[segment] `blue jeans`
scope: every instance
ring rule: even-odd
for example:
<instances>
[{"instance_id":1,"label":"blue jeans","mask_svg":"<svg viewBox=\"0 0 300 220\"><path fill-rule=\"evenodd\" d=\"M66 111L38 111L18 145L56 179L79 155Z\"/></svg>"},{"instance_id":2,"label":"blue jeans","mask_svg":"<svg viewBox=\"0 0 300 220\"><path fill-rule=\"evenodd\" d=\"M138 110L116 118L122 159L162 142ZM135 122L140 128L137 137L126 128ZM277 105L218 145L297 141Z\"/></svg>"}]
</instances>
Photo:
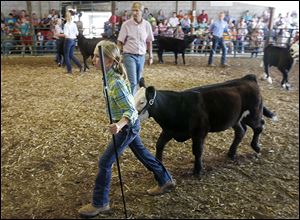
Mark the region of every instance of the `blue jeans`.
<instances>
[{"instance_id":1,"label":"blue jeans","mask_svg":"<svg viewBox=\"0 0 300 220\"><path fill-rule=\"evenodd\" d=\"M56 59L55 59L58 64L63 64L64 62L64 58L62 52L63 45L64 43L64 39L60 38L58 39L56 39Z\"/></svg>"},{"instance_id":2,"label":"blue jeans","mask_svg":"<svg viewBox=\"0 0 300 220\"><path fill-rule=\"evenodd\" d=\"M67 37L64 41L64 54L65 62L67 69L68 73L70 73L72 72L71 59L80 69L82 66L78 60L74 55L75 44L75 40L73 39L67 39Z\"/></svg>"},{"instance_id":3,"label":"blue jeans","mask_svg":"<svg viewBox=\"0 0 300 220\"><path fill-rule=\"evenodd\" d=\"M144 66L145 58L145 56L143 55L138 55L134 54L124 53L123 58L125 67L126 67L128 78L131 85L131 93L134 95L136 92L139 81L141 79Z\"/></svg>"},{"instance_id":4,"label":"blue jeans","mask_svg":"<svg viewBox=\"0 0 300 220\"><path fill-rule=\"evenodd\" d=\"M115 135L117 152L119 157L128 145L134 154L138 159L148 170L153 172L155 178L159 186L163 185L168 181L172 180L172 177L160 161L155 158L144 146L139 135L140 127L140 123L138 119L133 126L126 125L119 133ZM112 170L112 166L116 159L115 154L114 146L112 140L101 157L98 164L99 167L97 176L95 182L95 186L93 192L93 200L92 204L96 207L101 207L105 206L109 204L109 197L110 185Z\"/></svg>"},{"instance_id":5,"label":"blue jeans","mask_svg":"<svg viewBox=\"0 0 300 220\"><path fill-rule=\"evenodd\" d=\"M213 60L213 56L216 52L218 45L220 45L222 50L221 64L225 64L226 62L226 47L224 43L224 41L222 37L221 38L216 36L213 36L212 42L213 42L212 48L210 52L208 64L212 64Z\"/></svg>"}]
</instances>

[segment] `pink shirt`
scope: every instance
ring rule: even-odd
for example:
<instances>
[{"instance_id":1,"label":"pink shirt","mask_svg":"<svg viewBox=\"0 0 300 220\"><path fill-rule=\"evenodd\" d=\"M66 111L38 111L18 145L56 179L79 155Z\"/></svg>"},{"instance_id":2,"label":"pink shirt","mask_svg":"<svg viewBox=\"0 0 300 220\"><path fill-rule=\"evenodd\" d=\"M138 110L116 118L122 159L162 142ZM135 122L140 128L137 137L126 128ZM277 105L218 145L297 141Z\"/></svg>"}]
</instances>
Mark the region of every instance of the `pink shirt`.
<instances>
[{"instance_id":1,"label":"pink shirt","mask_svg":"<svg viewBox=\"0 0 300 220\"><path fill-rule=\"evenodd\" d=\"M154 40L154 38L151 26L149 22L143 19L141 23L139 24L135 22L133 18L130 19L124 22L119 33L118 40L119 41L123 43L123 52L126 53L137 54L142 55L146 54L147 47L146 42L149 42Z\"/></svg>"}]
</instances>

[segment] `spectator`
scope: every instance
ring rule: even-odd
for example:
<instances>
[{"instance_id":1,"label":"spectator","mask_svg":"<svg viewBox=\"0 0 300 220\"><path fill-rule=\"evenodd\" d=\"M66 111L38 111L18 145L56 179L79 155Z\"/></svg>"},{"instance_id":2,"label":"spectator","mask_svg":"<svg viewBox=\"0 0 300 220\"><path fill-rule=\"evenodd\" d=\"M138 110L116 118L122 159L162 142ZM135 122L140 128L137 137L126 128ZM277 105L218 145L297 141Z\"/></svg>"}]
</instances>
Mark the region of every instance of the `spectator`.
<instances>
[{"instance_id":1,"label":"spectator","mask_svg":"<svg viewBox=\"0 0 300 220\"><path fill-rule=\"evenodd\" d=\"M155 21L157 24L157 21L155 17L150 13L148 17L148 21L151 25L152 23L153 22Z\"/></svg>"},{"instance_id":2,"label":"spectator","mask_svg":"<svg viewBox=\"0 0 300 220\"><path fill-rule=\"evenodd\" d=\"M244 23L244 18L241 18L238 24L237 25L237 50L241 52L243 54L244 52L245 38L248 33L247 26L245 22Z\"/></svg>"},{"instance_id":3,"label":"spectator","mask_svg":"<svg viewBox=\"0 0 300 220\"><path fill-rule=\"evenodd\" d=\"M80 12L78 16L78 21L76 22L77 28L79 33L83 34L83 30L84 32L83 27L83 22L81 21L82 13ZM57 22L54 22L54 26L55 26ZM57 21L56 19L55 21Z\"/></svg>"},{"instance_id":4,"label":"spectator","mask_svg":"<svg viewBox=\"0 0 300 220\"><path fill-rule=\"evenodd\" d=\"M228 24L231 19L232 21L232 16L229 15L229 11L227 10L225 13L224 21L228 22Z\"/></svg>"},{"instance_id":5,"label":"spectator","mask_svg":"<svg viewBox=\"0 0 300 220\"><path fill-rule=\"evenodd\" d=\"M12 16L13 14L13 18L15 18L16 22L18 22L16 21L20 18L19 17L16 10L14 9L12 10L11 11Z\"/></svg>"},{"instance_id":6,"label":"spectator","mask_svg":"<svg viewBox=\"0 0 300 220\"><path fill-rule=\"evenodd\" d=\"M150 14L149 9L148 8L144 8L143 13L143 17L142 15L143 19L148 20L148 18Z\"/></svg>"},{"instance_id":7,"label":"spectator","mask_svg":"<svg viewBox=\"0 0 300 220\"><path fill-rule=\"evenodd\" d=\"M260 34L259 30L255 29L254 30L251 34L250 45L251 50L252 48L251 57L252 58L253 58L255 54L255 57L257 57L259 50L259 49L261 45L261 40L259 36Z\"/></svg>"},{"instance_id":8,"label":"spectator","mask_svg":"<svg viewBox=\"0 0 300 220\"><path fill-rule=\"evenodd\" d=\"M185 35L185 34L182 29L181 25L179 25L177 31L177 33L175 33L175 38L183 40Z\"/></svg>"},{"instance_id":9,"label":"spectator","mask_svg":"<svg viewBox=\"0 0 300 220\"><path fill-rule=\"evenodd\" d=\"M187 34L191 31L191 21L188 17L188 14L185 14L183 19L181 19L180 23L183 31L186 35Z\"/></svg>"},{"instance_id":10,"label":"spectator","mask_svg":"<svg viewBox=\"0 0 300 220\"><path fill-rule=\"evenodd\" d=\"M17 21L17 19L13 17L13 14L11 13L9 13L9 17L5 19L5 24L7 25L8 31L9 32L11 33L13 30Z\"/></svg>"},{"instance_id":11,"label":"spectator","mask_svg":"<svg viewBox=\"0 0 300 220\"><path fill-rule=\"evenodd\" d=\"M40 22L40 20L35 12L33 12L32 15L31 21L32 25L35 29L39 26Z\"/></svg>"},{"instance_id":12,"label":"spectator","mask_svg":"<svg viewBox=\"0 0 300 220\"><path fill-rule=\"evenodd\" d=\"M118 37L118 41L119 47L123 49L124 57L123 55L124 61L125 67L126 67L131 88L131 93L134 95L138 86L138 84L142 76L143 69L145 60L145 55L148 49L149 59L148 63L150 66L153 62L152 47L152 42L154 38L152 30L150 23L142 18L142 13L144 8L141 3L135 2L132 6L132 18L123 24Z\"/></svg>"},{"instance_id":13,"label":"spectator","mask_svg":"<svg viewBox=\"0 0 300 220\"><path fill-rule=\"evenodd\" d=\"M64 45L64 49L65 63L67 68L67 72L68 74L72 74L72 72L71 59L79 68L81 73L82 71L82 66L76 57L74 56L75 42L76 39L78 34L78 30L76 24L73 22L72 21L71 13L68 11L66 14L66 18L65 18L67 22L66 23L64 26L64 34L65 38Z\"/></svg>"},{"instance_id":14,"label":"spectator","mask_svg":"<svg viewBox=\"0 0 300 220\"><path fill-rule=\"evenodd\" d=\"M12 33L8 33L5 37L5 38L0 39L3 40L1 44L2 44L4 51L3 51L5 55L10 54L11 54L12 50L14 50L14 49L17 44L14 37Z\"/></svg>"},{"instance_id":15,"label":"spectator","mask_svg":"<svg viewBox=\"0 0 300 220\"><path fill-rule=\"evenodd\" d=\"M233 54L233 47L234 45L232 41L232 35L228 35L230 34L224 32L223 35L224 44L226 48L226 54Z\"/></svg>"},{"instance_id":16,"label":"spectator","mask_svg":"<svg viewBox=\"0 0 300 220\"><path fill-rule=\"evenodd\" d=\"M46 28L50 28L51 18L52 18L50 14L49 16L46 12L44 15L44 16L40 21L40 26Z\"/></svg>"},{"instance_id":17,"label":"spectator","mask_svg":"<svg viewBox=\"0 0 300 220\"><path fill-rule=\"evenodd\" d=\"M197 19L198 23L202 23L204 19L207 21L208 21L208 15L205 10L202 10L201 14L198 15Z\"/></svg>"},{"instance_id":18,"label":"spectator","mask_svg":"<svg viewBox=\"0 0 300 220\"><path fill-rule=\"evenodd\" d=\"M192 22L192 27L194 31L197 31L200 27L199 23L198 23L197 19L193 19L195 20ZM193 32L192 31L192 33L193 33Z\"/></svg>"},{"instance_id":19,"label":"spectator","mask_svg":"<svg viewBox=\"0 0 300 220\"><path fill-rule=\"evenodd\" d=\"M37 37L36 40L37 38L36 44L37 48L37 52L42 51L43 47L43 45L44 37L40 31L39 31L36 36Z\"/></svg>"},{"instance_id":20,"label":"spectator","mask_svg":"<svg viewBox=\"0 0 300 220\"><path fill-rule=\"evenodd\" d=\"M250 21L251 19L252 21L252 16L250 14L248 9L245 13L245 16L244 14L243 18L245 21L247 25Z\"/></svg>"},{"instance_id":21,"label":"spectator","mask_svg":"<svg viewBox=\"0 0 300 220\"><path fill-rule=\"evenodd\" d=\"M263 13L262 17L263 23L268 24L269 22L270 16L270 12L269 14L268 10L265 10Z\"/></svg>"},{"instance_id":22,"label":"spectator","mask_svg":"<svg viewBox=\"0 0 300 220\"><path fill-rule=\"evenodd\" d=\"M26 17L26 10L21 10L19 17L20 22L21 20L21 19Z\"/></svg>"},{"instance_id":23,"label":"spectator","mask_svg":"<svg viewBox=\"0 0 300 220\"><path fill-rule=\"evenodd\" d=\"M115 28L114 29L113 31L117 31L118 32L119 23L119 19L117 15L113 14L112 14L109 20L110 26Z\"/></svg>"},{"instance_id":24,"label":"spectator","mask_svg":"<svg viewBox=\"0 0 300 220\"><path fill-rule=\"evenodd\" d=\"M285 47L287 46L288 41L290 37L290 34L288 30L288 26L285 27L280 29L279 33L278 34L277 42L278 46Z\"/></svg>"},{"instance_id":25,"label":"spectator","mask_svg":"<svg viewBox=\"0 0 300 220\"><path fill-rule=\"evenodd\" d=\"M296 43L298 41L299 44L299 31L296 31L295 35L293 39L292 44Z\"/></svg>"},{"instance_id":26,"label":"spectator","mask_svg":"<svg viewBox=\"0 0 300 220\"><path fill-rule=\"evenodd\" d=\"M157 20L158 23L162 22L164 22L162 21L166 19L166 15L165 17L163 10L161 8L158 13Z\"/></svg>"},{"instance_id":27,"label":"spectator","mask_svg":"<svg viewBox=\"0 0 300 220\"><path fill-rule=\"evenodd\" d=\"M202 19L202 21L199 25L199 29L202 31L206 31L208 27L207 21L204 17L204 19Z\"/></svg>"},{"instance_id":28,"label":"spectator","mask_svg":"<svg viewBox=\"0 0 300 220\"><path fill-rule=\"evenodd\" d=\"M168 22L169 27L173 29L174 30L176 29L179 24L179 20L178 20L176 12L173 12L172 15L173 16L169 18L169 24Z\"/></svg>"},{"instance_id":29,"label":"spectator","mask_svg":"<svg viewBox=\"0 0 300 220\"><path fill-rule=\"evenodd\" d=\"M156 37L159 35L159 30L158 26L156 22L156 20L153 20L151 24L152 32L153 32L153 36Z\"/></svg>"},{"instance_id":30,"label":"spectator","mask_svg":"<svg viewBox=\"0 0 300 220\"><path fill-rule=\"evenodd\" d=\"M299 21L297 12L292 12L291 15L291 24L290 24L292 28L297 29L299 28Z\"/></svg>"},{"instance_id":31,"label":"spectator","mask_svg":"<svg viewBox=\"0 0 300 220\"><path fill-rule=\"evenodd\" d=\"M58 17L55 21L55 26L53 36L55 40L56 46L56 58L55 60L58 66L60 66L64 63L62 55L60 50L63 44L64 40L64 32L62 28L62 20L59 18Z\"/></svg>"},{"instance_id":32,"label":"spectator","mask_svg":"<svg viewBox=\"0 0 300 220\"><path fill-rule=\"evenodd\" d=\"M179 14L178 12L177 17L180 23L181 19L183 19L184 15L184 14L182 10L179 10Z\"/></svg>"},{"instance_id":33,"label":"spectator","mask_svg":"<svg viewBox=\"0 0 300 220\"><path fill-rule=\"evenodd\" d=\"M128 14L128 12L129 11L125 10L121 18L121 25L130 18ZM148 15L147 16L148 18Z\"/></svg>"},{"instance_id":34,"label":"spectator","mask_svg":"<svg viewBox=\"0 0 300 220\"><path fill-rule=\"evenodd\" d=\"M226 62L226 47L224 43L223 37L223 33L226 32L229 34L227 22L223 20L225 16L224 12L220 12L222 13L219 13L219 19L214 22L209 28L209 32L212 32L213 38L212 40L213 42L212 50L210 52L208 63L209 66L216 66L214 65L213 64L213 56L216 52L218 45L220 45L222 50L221 65L223 67L229 66Z\"/></svg>"},{"instance_id":35,"label":"spectator","mask_svg":"<svg viewBox=\"0 0 300 220\"><path fill-rule=\"evenodd\" d=\"M168 36L168 31L167 33L168 27L168 21L169 20L165 19L163 21L159 23L158 27L159 33L159 35L164 36Z\"/></svg>"},{"instance_id":36,"label":"spectator","mask_svg":"<svg viewBox=\"0 0 300 220\"><path fill-rule=\"evenodd\" d=\"M21 37L22 50L22 54L24 55L26 47L27 46L28 46L30 51L31 51L31 55L33 53L32 48L32 36L30 34L30 25L28 21L27 21L25 17L23 17L22 16L21 21L19 28Z\"/></svg>"}]
</instances>

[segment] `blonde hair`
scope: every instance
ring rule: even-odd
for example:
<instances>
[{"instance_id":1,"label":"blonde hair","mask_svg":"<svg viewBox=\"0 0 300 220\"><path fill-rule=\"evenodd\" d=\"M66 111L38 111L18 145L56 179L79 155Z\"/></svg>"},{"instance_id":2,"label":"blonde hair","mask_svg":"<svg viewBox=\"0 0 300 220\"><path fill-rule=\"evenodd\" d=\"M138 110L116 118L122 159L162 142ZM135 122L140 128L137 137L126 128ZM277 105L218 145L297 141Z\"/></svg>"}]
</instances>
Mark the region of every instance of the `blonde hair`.
<instances>
[{"instance_id":1,"label":"blonde hair","mask_svg":"<svg viewBox=\"0 0 300 220\"><path fill-rule=\"evenodd\" d=\"M72 21L72 17L70 12L68 10L65 15L65 18L67 22L71 22Z\"/></svg>"},{"instance_id":2,"label":"blonde hair","mask_svg":"<svg viewBox=\"0 0 300 220\"><path fill-rule=\"evenodd\" d=\"M106 40L101 40L96 46L94 51L94 55L99 56L99 51L98 47L100 46L102 47L104 56L109 58L113 60L113 68L122 76L124 80L128 80L127 73L124 65L122 62L122 55L121 55L119 47L114 43L110 41Z\"/></svg>"}]
</instances>

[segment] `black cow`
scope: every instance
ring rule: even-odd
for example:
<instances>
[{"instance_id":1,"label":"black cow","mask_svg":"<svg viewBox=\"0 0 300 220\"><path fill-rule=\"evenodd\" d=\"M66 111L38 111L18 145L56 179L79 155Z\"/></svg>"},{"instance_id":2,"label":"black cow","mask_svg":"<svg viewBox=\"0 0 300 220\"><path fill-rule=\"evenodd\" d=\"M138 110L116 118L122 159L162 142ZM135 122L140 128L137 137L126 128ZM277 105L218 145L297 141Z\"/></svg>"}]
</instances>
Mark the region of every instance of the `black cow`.
<instances>
[{"instance_id":1,"label":"black cow","mask_svg":"<svg viewBox=\"0 0 300 220\"><path fill-rule=\"evenodd\" d=\"M98 38L93 38L89 39L85 38L83 34L81 33L79 33L78 37L77 35L78 42L78 46L83 57L84 64L84 68L83 71L86 71L86 68L90 69L89 68L86 61L89 57L93 58L94 52L94 50L97 44L98 43L102 40L108 40L112 41L116 43L117 39L117 37L118 36L114 35L109 38L108 37Z\"/></svg>"},{"instance_id":2,"label":"black cow","mask_svg":"<svg viewBox=\"0 0 300 220\"><path fill-rule=\"evenodd\" d=\"M177 64L177 57L178 53L181 53L182 55L183 63L185 66L185 50L194 40L197 36L195 35L186 35L183 40L171 37L159 36L157 38L158 53L159 63L163 63L163 59L162 57L164 49L166 51L173 51L175 56L175 64Z\"/></svg>"},{"instance_id":3,"label":"black cow","mask_svg":"<svg viewBox=\"0 0 300 220\"><path fill-rule=\"evenodd\" d=\"M85 38L85 36L81 33L79 33L78 37L77 35L78 42L78 46L83 57L84 67L83 71L85 72L87 67L89 70L89 68L86 61L89 57L93 58L94 52L94 50L97 44L98 43L102 40L104 39L102 38L95 38L89 39Z\"/></svg>"},{"instance_id":4,"label":"black cow","mask_svg":"<svg viewBox=\"0 0 300 220\"><path fill-rule=\"evenodd\" d=\"M259 136L263 129L264 121L262 117L264 115L275 120L277 117L263 105L262 99L255 75L246 75L245 77L221 83L189 89L181 92L158 90L151 86L146 88L141 82L140 87L135 96L136 107L139 112L140 116L153 117L156 122L161 126L162 131L156 144L156 156L161 162L164 146L173 138L180 143L192 138L192 148L195 159L193 175L199 175L202 168L201 156L203 151L204 140L209 132L218 132L223 131L231 127L234 129L235 135L233 142L230 147L228 155L231 159L235 159L237 147L245 134L248 125L251 127L254 133L251 146L256 153L260 152L260 147L258 143Z\"/></svg>"},{"instance_id":5,"label":"black cow","mask_svg":"<svg viewBox=\"0 0 300 220\"><path fill-rule=\"evenodd\" d=\"M264 48L264 54L263 59L264 69L265 73L264 74L263 79L267 79L267 80L270 84L272 83L272 79L269 75L269 67L274 66L275 66L279 69L283 76L281 83L282 87L287 89L287 91L290 87L290 85L288 82L288 75L290 71L293 66L295 58L298 56L299 52L299 44L298 42L294 44L289 48L280 47L272 45L268 45L268 46Z\"/></svg>"},{"instance_id":6,"label":"black cow","mask_svg":"<svg viewBox=\"0 0 300 220\"><path fill-rule=\"evenodd\" d=\"M63 65L65 64L64 49L64 38L58 38L60 39L56 40L56 48L59 59L61 59L62 56L63 60L61 63L61 60L56 61L60 64L58 65Z\"/></svg>"}]
</instances>

